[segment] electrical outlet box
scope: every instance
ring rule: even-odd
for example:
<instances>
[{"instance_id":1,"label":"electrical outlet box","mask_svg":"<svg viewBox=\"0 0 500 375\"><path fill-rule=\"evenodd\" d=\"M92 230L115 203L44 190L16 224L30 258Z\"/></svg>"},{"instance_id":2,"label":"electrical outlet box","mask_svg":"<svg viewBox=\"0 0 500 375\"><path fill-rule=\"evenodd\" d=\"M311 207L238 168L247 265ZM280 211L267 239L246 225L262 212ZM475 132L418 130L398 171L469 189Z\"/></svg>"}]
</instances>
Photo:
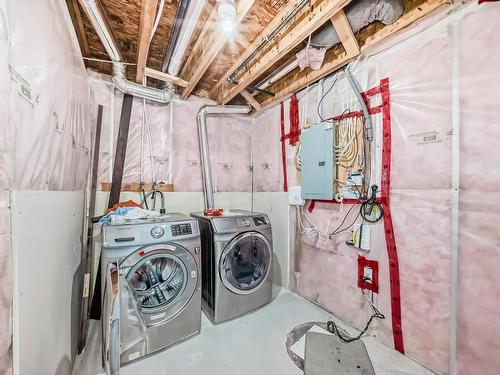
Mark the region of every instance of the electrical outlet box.
<instances>
[{"instance_id":1,"label":"electrical outlet box","mask_svg":"<svg viewBox=\"0 0 500 375\"><path fill-rule=\"evenodd\" d=\"M302 206L305 204L305 200L301 198L301 190L302 192L301 186L291 186L288 191L289 203L291 205Z\"/></svg>"},{"instance_id":2,"label":"electrical outlet box","mask_svg":"<svg viewBox=\"0 0 500 375\"><path fill-rule=\"evenodd\" d=\"M355 224L353 230L353 236L352 241L354 246L358 248L366 251L370 251L371 228L369 225L363 224Z\"/></svg>"},{"instance_id":3,"label":"electrical outlet box","mask_svg":"<svg viewBox=\"0 0 500 375\"><path fill-rule=\"evenodd\" d=\"M358 287L362 289L369 290L373 291L374 293L378 293L379 288L378 281L378 261L368 259L362 256L358 256Z\"/></svg>"}]
</instances>

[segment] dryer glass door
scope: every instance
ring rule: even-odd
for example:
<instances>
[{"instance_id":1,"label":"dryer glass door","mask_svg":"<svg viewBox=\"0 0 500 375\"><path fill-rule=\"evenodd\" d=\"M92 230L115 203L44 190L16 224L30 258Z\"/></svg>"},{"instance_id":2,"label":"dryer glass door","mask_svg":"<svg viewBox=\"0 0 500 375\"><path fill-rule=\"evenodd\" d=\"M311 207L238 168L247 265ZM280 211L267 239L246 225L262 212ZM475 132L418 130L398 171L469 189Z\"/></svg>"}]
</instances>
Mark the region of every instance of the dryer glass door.
<instances>
[{"instance_id":1,"label":"dryer glass door","mask_svg":"<svg viewBox=\"0 0 500 375\"><path fill-rule=\"evenodd\" d=\"M270 245L266 238L261 234L257 232L246 232L235 237L227 246L221 256L219 268L221 279L224 285L230 290L238 294L247 294L253 292L262 285L269 273L272 259L272 250Z\"/></svg>"}]
</instances>

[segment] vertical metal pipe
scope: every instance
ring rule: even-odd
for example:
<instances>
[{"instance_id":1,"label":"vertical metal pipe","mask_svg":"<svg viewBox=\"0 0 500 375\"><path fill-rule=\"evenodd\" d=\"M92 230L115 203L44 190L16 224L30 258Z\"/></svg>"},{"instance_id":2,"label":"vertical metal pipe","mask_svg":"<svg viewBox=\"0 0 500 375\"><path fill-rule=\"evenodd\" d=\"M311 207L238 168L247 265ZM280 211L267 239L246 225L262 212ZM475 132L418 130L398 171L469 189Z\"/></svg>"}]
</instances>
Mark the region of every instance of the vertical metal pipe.
<instances>
[{"instance_id":1,"label":"vertical metal pipe","mask_svg":"<svg viewBox=\"0 0 500 375\"><path fill-rule=\"evenodd\" d=\"M211 166L209 152L206 116L210 114L246 114L250 112L252 108L248 105L231 105L227 106L207 105L200 108L197 118L200 150L202 171L204 186L205 208L210 209L215 208L214 199L214 192L212 179Z\"/></svg>"}]
</instances>

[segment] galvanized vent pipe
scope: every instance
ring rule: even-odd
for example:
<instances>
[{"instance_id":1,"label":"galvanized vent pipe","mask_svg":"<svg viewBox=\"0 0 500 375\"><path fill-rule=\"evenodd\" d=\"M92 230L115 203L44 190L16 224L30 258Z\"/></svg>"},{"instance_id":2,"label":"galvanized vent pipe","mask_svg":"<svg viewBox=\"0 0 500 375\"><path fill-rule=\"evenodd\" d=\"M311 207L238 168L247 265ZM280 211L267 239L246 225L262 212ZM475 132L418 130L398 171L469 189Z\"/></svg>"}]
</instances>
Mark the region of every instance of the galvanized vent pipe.
<instances>
[{"instance_id":1,"label":"galvanized vent pipe","mask_svg":"<svg viewBox=\"0 0 500 375\"><path fill-rule=\"evenodd\" d=\"M79 0L79 2L86 13L97 33L109 56L113 62L113 75L112 79L115 87L125 94L129 94L137 97L162 103L170 103L175 94L173 90L168 87L162 90L149 87L130 81L126 79L125 70L126 65L124 63L123 58L117 43L114 38L103 12L99 4L96 0Z\"/></svg>"},{"instance_id":2,"label":"galvanized vent pipe","mask_svg":"<svg viewBox=\"0 0 500 375\"><path fill-rule=\"evenodd\" d=\"M251 111L252 107L248 105L206 105L201 107L197 116L199 141L200 147L201 163L204 186L205 206L208 209L215 208L214 201L214 192L212 179L211 166L209 152L206 116L212 114L246 114Z\"/></svg>"}]
</instances>

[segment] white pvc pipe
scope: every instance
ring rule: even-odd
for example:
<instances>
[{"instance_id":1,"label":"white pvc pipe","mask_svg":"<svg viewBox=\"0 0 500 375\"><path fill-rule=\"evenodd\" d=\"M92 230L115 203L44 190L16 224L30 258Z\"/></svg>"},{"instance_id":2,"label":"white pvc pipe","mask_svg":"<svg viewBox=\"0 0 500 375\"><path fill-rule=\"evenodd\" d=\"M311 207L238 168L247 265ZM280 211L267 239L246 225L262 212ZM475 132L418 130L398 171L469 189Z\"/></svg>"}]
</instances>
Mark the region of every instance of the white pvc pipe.
<instances>
[{"instance_id":1,"label":"white pvc pipe","mask_svg":"<svg viewBox=\"0 0 500 375\"><path fill-rule=\"evenodd\" d=\"M192 36L198 22L206 3L206 0L192 0L189 4L182 24L181 31L174 47L174 51L169 62L168 69L168 73L175 76L179 74L183 61L184 55Z\"/></svg>"},{"instance_id":2,"label":"white pvc pipe","mask_svg":"<svg viewBox=\"0 0 500 375\"><path fill-rule=\"evenodd\" d=\"M252 107L248 105L229 105L225 106L211 105L205 105L199 109L197 118L198 126L202 173L204 185L205 205L207 209L215 208L214 203L214 192L212 178L209 152L206 116L210 114L246 114L251 111Z\"/></svg>"}]
</instances>

